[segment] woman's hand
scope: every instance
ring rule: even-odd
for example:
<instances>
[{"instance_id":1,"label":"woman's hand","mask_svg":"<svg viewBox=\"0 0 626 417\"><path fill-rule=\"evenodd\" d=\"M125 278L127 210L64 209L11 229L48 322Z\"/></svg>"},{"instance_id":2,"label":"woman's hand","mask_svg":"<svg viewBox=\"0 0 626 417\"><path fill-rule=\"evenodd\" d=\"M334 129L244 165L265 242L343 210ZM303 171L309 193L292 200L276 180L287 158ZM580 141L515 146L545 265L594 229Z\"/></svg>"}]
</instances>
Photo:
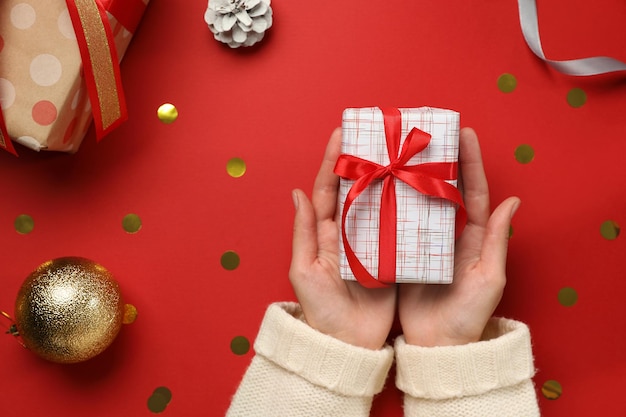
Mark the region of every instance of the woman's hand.
<instances>
[{"instance_id":1,"label":"woman's hand","mask_svg":"<svg viewBox=\"0 0 626 417\"><path fill-rule=\"evenodd\" d=\"M517 197L509 197L490 214L488 185L483 166L478 138L472 129L466 128L460 132L460 153L459 158L462 184L468 220L464 230L456 243L454 276L453 283L449 285L401 284L399 290L399 316L405 338L408 344L424 346L437 346L465 344L479 340L488 321L500 301L506 282L505 270L510 222L520 203Z\"/></svg>"},{"instance_id":2,"label":"woman's hand","mask_svg":"<svg viewBox=\"0 0 626 417\"><path fill-rule=\"evenodd\" d=\"M302 307L306 321L312 327L321 332L351 344L371 349L380 349L384 345L391 328L395 312L396 288L371 289L362 287L358 282L342 280L339 271L339 227L336 221L336 214L339 179L333 170L340 152L341 138L341 129L336 129L331 136L318 174L313 187L311 202L301 190L293 190L294 204L296 208L293 237L293 253L289 276L297 297Z\"/></svg>"}]
</instances>

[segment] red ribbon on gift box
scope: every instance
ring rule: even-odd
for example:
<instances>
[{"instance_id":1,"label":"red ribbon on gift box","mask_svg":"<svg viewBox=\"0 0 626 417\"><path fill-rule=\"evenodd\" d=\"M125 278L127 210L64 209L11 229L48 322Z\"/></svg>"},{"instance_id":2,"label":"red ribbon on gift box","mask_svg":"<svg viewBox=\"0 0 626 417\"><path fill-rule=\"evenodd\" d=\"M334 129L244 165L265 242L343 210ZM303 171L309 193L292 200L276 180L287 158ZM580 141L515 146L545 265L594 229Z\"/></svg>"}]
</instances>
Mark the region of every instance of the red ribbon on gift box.
<instances>
[{"instance_id":1,"label":"red ribbon on gift box","mask_svg":"<svg viewBox=\"0 0 626 417\"><path fill-rule=\"evenodd\" d=\"M0 147L17 156L17 153L14 148L8 133L2 112L0 107Z\"/></svg>"},{"instance_id":2,"label":"red ribbon on gift box","mask_svg":"<svg viewBox=\"0 0 626 417\"><path fill-rule=\"evenodd\" d=\"M114 16L130 33L134 32L145 10L146 4L140 0L66 0L67 5L78 43L83 66L83 71L94 118L97 140L101 139L127 119L127 110L121 80L118 57L112 32L106 12ZM4 120L0 115L0 146L13 154L17 155L7 131Z\"/></svg>"},{"instance_id":3,"label":"red ribbon on gift box","mask_svg":"<svg viewBox=\"0 0 626 417\"><path fill-rule=\"evenodd\" d=\"M390 164L385 166L352 155L344 154L339 156L334 172L344 178L355 181L348 193L343 208L341 222L341 233L347 260L356 279L365 287L374 288L386 287L395 281L396 271L396 228L397 218L395 184L395 179L399 179L425 195L442 198L457 204L459 208L456 219L457 225L464 225L466 217L463 201L459 189L445 180L457 180L458 163L438 162L426 163L410 166L406 165L412 157L426 149L430 142L431 135L416 128L410 130L400 150L401 136L401 112L396 108L382 109L384 120L384 127ZM349 243L345 230L346 219L351 205L362 192L375 180L383 180L383 185L381 199L379 241L379 264L378 279L374 278L357 257Z\"/></svg>"}]
</instances>

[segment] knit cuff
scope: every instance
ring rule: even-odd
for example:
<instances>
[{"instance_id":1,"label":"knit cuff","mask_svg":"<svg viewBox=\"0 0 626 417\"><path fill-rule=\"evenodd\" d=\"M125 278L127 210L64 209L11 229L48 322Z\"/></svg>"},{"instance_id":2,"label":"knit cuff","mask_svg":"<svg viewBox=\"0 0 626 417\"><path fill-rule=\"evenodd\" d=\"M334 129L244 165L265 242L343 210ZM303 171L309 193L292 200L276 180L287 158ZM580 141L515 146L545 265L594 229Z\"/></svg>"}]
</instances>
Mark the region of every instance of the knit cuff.
<instances>
[{"instance_id":1,"label":"knit cuff","mask_svg":"<svg viewBox=\"0 0 626 417\"><path fill-rule=\"evenodd\" d=\"M299 304L286 302L269 305L254 346L257 355L261 355L281 367L299 375L313 384L324 387L339 394L349 396L373 396L381 391L393 360L393 350L391 346L386 346L380 350L372 350L348 344L332 337L318 332L301 320L302 314Z\"/></svg>"},{"instance_id":2,"label":"knit cuff","mask_svg":"<svg viewBox=\"0 0 626 417\"><path fill-rule=\"evenodd\" d=\"M397 367L396 386L409 395L417 398L442 399L482 394L488 391L517 384L532 377L535 371L533 361L529 330L524 323L506 319L490 319L483 336L485 340L460 346L424 347L408 345L402 336L397 338L395 344Z\"/></svg>"}]
</instances>

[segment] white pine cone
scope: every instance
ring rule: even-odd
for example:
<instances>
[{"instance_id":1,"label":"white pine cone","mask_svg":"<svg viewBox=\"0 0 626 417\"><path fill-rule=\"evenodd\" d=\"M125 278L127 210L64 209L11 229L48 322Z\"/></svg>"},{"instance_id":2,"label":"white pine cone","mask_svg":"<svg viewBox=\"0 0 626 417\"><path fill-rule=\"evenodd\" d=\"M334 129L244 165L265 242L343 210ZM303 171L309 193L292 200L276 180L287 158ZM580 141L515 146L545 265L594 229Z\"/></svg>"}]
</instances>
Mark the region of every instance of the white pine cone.
<instances>
[{"instance_id":1,"label":"white pine cone","mask_svg":"<svg viewBox=\"0 0 626 417\"><path fill-rule=\"evenodd\" d=\"M270 28L272 24L272 10L270 4L270 0L209 0L208 7L204 16L209 28L214 35L215 39L227 44L232 48L236 48L242 46L250 46L262 40L266 30Z\"/></svg>"}]
</instances>

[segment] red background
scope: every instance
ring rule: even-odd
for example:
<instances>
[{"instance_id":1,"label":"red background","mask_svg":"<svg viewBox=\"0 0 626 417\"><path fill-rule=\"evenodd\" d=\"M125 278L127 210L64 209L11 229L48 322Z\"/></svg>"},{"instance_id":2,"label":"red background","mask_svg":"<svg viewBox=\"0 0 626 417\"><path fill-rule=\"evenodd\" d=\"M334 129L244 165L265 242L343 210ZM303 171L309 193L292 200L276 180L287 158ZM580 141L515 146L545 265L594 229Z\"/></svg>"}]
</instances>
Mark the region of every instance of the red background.
<instances>
[{"instance_id":1,"label":"red background","mask_svg":"<svg viewBox=\"0 0 626 417\"><path fill-rule=\"evenodd\" d=\"M564 76L548 68L529 51L521 35L515 0L452 0L441 2L390 0L383 2L273 1L275 21L264 42L248 50L232 50L214 40L203 20L206 1L152 0L121 66L131 120L96 145L92 129L77 154L37 153L18 146L19 158L0 153L1 202L0 207L0 309L11 311L21 281L42 261L62 256L76 255L91 258L108 268L120 281L126 300L139 308L139 320L123 329L113 346L98 358L82 364L67 366L46 363L8 337L0 338L0 416L149 416L146 401L156 387L167 386L174 394L164 416L223 415L253 352L235 356L229 344L236 335L253 341L266 306L272 301L294 299L287 277L293 211L290 192L296 186L309 191L328 137L346 107L385 106L412 107L427 105L460 110L463 125L475 127L481 139L494 205L510 194L520 196L523 204L514 221L509 259L508 286L498 314L526 321L531 328L538 371L535 380L544 417L590 415L621 416L626 414L622 391L625 384L624 239L605 240L599 226L608 219L624 225L624 156L626 152L626 88L624 74L582 79ZM546 55L554 60L607 54L626 62L626 3L616 0L540 0L539 23ZM400 397L389 380L388 389L375 401L373 415L401 416ZM168 126L157 119L158 106L173 102L181 116ZM564 388L560 399L548 401L539 390L546 380L557 380ZM137 234L127 234L120 225L127 213L138 213L144 225ZM511 94L500 93L495 82L502 73L513 73L519 84ZM231 178L225 164L232 157L242 157L248 168L243 178ZM576 86L587 91L586 105L575 109L566 102L567 91ZM13 222L19 214L31 215L36 225L30 234L17 234ZM227 250L238 252L242 264L232 272L221 267L220 256ZM513 154L520 144L531 144L536 156L530 164L519 164ZM562 287L573 287L580 297L574 306L564 307L556 297Z\"/></svg>"}]
</instances>

